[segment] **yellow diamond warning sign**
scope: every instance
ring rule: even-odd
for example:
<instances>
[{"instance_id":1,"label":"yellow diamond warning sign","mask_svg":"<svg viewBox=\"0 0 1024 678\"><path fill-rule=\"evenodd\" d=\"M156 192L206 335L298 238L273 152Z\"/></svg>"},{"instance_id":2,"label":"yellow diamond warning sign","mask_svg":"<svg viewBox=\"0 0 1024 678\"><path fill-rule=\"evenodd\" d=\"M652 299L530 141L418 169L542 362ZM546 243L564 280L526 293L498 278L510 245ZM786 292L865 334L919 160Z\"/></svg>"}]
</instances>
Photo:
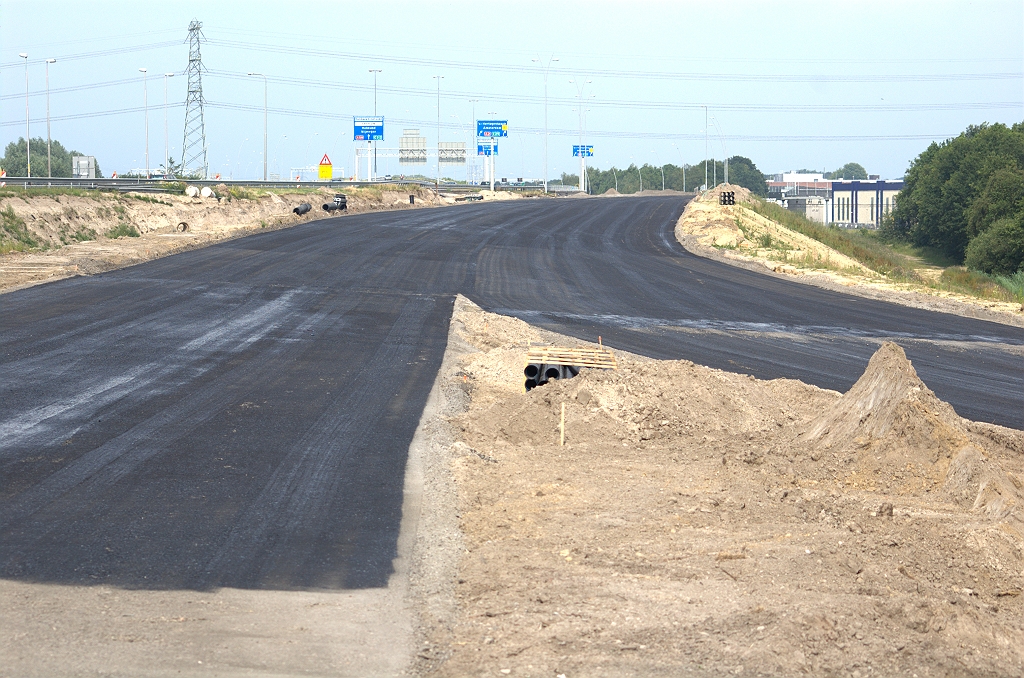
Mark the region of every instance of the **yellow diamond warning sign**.
<instances>
[{"instance_id":1,"label":"yellow diamond warning sign","mask_svg":"<svg viewBox=\"0 0 1024 678\"><path fill-rule=\"evenodd\" d=\"M318 178L322 180L331 180L333 177L333 166L327 154L325 154L320 162Z\"/></svg>"}]
</instances>

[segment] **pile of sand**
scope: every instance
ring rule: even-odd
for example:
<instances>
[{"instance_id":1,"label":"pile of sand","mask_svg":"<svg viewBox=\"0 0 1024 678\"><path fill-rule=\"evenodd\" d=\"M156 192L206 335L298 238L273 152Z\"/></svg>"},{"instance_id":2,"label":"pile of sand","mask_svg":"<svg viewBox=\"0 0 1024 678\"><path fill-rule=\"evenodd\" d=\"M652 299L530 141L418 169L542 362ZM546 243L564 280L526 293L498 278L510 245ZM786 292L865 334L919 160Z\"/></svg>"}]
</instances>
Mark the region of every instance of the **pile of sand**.
<instances>
[{"instance_id":1,"label":"pile of sand","mask_svg":"<svg viewBox=\"0 0 1024 678\"><path fill-rule=\"evenodd\" d=\"M964 420L923 385L898 345L882 344L855 387L843 395L790 380L763 381L682 361L655 361L617 352L619 371L584 370L578 377L522 392L523 357L529 341L579 344L463 303L453 321L454 338L476 347L448 378L472 395L468 411L452 422L457 436L454 465L464 546L456 578L457 619L429 626L422 670L440 675L499 674L530 676L709 675L1019 675L1024 672L1024 543L1018 515L1024 434ZM566 445L558 445L563 403Z\"/></svg>"}]
</instances>

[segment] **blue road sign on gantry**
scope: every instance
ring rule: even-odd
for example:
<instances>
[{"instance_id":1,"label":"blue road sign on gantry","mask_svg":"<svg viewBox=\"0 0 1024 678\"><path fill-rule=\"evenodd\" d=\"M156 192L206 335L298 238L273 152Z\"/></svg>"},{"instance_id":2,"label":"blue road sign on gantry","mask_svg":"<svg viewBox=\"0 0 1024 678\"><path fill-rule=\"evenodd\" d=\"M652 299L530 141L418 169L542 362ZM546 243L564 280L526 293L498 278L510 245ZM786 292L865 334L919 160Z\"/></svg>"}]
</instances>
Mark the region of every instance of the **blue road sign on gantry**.
<instances>
[{"instance_id":1,"label":"blue road sign on gantry","mask_svg":"<svg viewBox=\"0 0 1024 678\"><path fill-rule=\"evenodd\" d=\"M581 155L584 157L592 157L594 153L593 152L593 145L573 145L573 157L580 157Z\"/></svg>"},{"instance_id":2,"label":"blue road sign on gantry","mask_svg":"<svg viewBox=\"0 0 1024 678\"><path fill-rule=\"evenodd\" d=\"M477 137L507 137L508 133L508 120L477 120Z\"/></svg>"},{"instance_id":3,"label":"blue road sign on gantry","mask_svg":"<svg viewBox=\"0 0 1024 678\"><path fill-rule=\"evenodd\" d=\"M384 116L358 116L354 118L354 141L380 141L384 140Z\"/></svg>"},{"instance_id":4,"label":"blue road sign on gantry","mask_svg":"<svg viewBox=\"0 0 1024 678\"><path fill-rule=\"evenodd\" d=\"M494 155L498 155L498 143L493 141L493 145L490 143L482 143L478 141L478 155L487 156Z\"/></svg>"}]
</instances>

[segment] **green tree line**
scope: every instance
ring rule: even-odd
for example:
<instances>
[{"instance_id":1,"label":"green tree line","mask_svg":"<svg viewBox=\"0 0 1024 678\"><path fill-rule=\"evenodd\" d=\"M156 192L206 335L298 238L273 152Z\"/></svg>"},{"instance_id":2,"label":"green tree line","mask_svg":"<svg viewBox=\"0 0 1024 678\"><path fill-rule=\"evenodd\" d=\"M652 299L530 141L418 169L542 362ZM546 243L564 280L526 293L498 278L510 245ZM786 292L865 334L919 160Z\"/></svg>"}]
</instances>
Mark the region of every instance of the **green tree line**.
<instances>
[{"instance_id":1,"label":"green tree line","mask_svg":"<svg viewBox=\"0 0 1024 678\"><path fill-rule=\"evenodd\" d=\"M664 180L664 189L693 192L705 184L705 161L693 165L685 164L685 189L684 184L684 168L673 164L661 166L644 165L639 167L633 163L625 168L612 167L606 170L587 168L591 194L602 194L612 189L624 194L637 193L642 185L644 190L662 190ZM729 159L729 180L731 184L745 187L756 195L765 196L767 191L764 175L748 157L734 156ZM714 161L707 164L707 184L712 187L725 182L725 161ZM561 182L567 185L579 185L578 174L562 173Z\"/></svg>"},{"instance_id":2,"label":"green tree line","mask_svg":"<svg viewBox=\"0 0 1024 678\"><path fill-rule=\"evenodd\" d=\"M971 126L959 136L941 143L933 143L912 162L891 219L884 226L884 234L918 245L934 247L970 268L991 274L1009 275L1024 269L1024 122L1011 127L1001 124Z\"/></svg>"},{"instance_id":3,"label":"green tree line","mask_svg":"<svg viewBox=\"0 0 1024 678\"><path fill-rule=\"evenodd\" d=\"M6 170L8 177L25 177L27 173L27 159L25 138L20 138L15 142L10 142L6 147L4 156L0 160L0 168ZM69 152L58 140L52 140L50 149L51 161L51 177L67 178L72 176L72 166L71 157L78 155L87 155L73 150ZM45 139L39 137L31 139L32 177L47 177L47 144ZM103 177L97 161L96 166L96 174L97 178Z\"/></svg>"}]
</instances>

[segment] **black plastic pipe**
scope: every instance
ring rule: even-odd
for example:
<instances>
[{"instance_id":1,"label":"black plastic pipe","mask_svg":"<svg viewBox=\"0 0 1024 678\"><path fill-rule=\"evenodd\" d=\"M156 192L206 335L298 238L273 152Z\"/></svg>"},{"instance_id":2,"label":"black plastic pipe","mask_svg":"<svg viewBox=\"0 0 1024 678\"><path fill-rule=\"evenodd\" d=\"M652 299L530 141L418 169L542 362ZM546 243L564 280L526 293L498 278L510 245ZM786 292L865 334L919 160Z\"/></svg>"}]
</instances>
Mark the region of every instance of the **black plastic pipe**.
<instances>
[{"instance_id":1,"label":"black plastic pipe","mask_svg":"<svg viewBox=\"0 0 1024 678\"><path fill-rule=\"evenodd\" d=\"M302 203L292 210L297 215L303 215L311 210L311 204L307 203Z\"/></svg>"}]
</instances>

